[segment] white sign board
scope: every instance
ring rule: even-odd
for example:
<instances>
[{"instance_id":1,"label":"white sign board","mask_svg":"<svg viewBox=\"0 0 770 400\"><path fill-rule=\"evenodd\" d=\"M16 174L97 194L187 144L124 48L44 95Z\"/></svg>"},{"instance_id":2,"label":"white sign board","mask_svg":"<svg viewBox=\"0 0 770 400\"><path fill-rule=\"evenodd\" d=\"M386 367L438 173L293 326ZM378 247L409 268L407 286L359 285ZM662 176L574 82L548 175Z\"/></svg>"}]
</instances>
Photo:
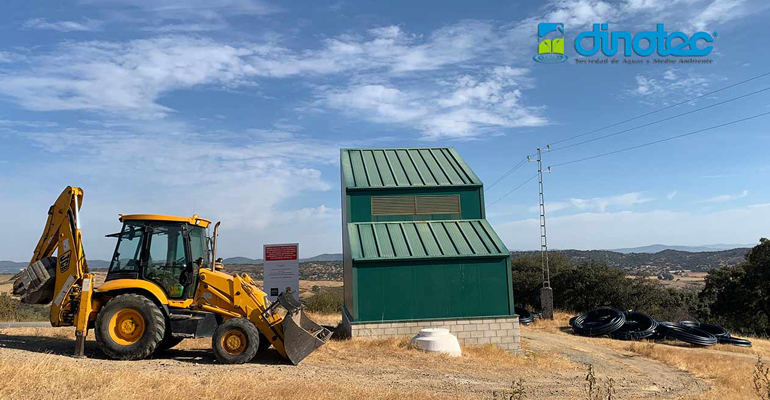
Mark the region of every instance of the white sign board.
<instances>
[{"instance_id":1,"label":"white sign board","mask_svg":"<svg viewBox=\"0 0 770 400\"><path fill-rule=\"evenodd\" d=\"M299 300L299 274L298 243L292 244L278 244L264 245L264 262L263 266L264 274L264 280L263 291L267 294L270 301L276 301L279 294L285 292L288 287L293 293L296 300Z\"/></svg>"}]
</instances>

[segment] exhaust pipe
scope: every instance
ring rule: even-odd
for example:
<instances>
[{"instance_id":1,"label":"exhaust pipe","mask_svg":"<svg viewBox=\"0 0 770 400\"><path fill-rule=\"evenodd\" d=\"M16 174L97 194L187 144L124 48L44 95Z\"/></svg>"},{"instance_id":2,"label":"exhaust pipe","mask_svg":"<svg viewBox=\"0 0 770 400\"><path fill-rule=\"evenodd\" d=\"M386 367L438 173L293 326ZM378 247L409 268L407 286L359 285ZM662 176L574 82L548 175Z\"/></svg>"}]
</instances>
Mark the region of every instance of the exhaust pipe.
<instances>
[{"instance_id":1,"label":"exhaust pipe","mask_svg":"<svg viewBox=\"0 0 770 400\"><path fill-rule=\"evenodd\" d=\"M215 225L213 234L212 247L212 256L211 254L212 260L211 265L212 271L216 271L217 270L216 265L217 261L216 254L217 250L218 230L221 223L221 221L218 221Z\"/></svg>"}]
</instances>

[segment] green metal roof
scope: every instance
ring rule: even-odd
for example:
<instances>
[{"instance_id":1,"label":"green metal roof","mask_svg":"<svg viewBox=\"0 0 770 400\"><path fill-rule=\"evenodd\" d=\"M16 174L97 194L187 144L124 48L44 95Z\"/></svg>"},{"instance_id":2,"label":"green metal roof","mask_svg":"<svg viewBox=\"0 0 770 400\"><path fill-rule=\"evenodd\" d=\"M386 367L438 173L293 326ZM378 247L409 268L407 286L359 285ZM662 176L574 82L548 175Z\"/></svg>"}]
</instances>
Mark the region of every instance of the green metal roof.
<instances>
[{"instance_id":1,"label":"green metal roof","mask_svg":"<svg viewBox=\"0 0 770 400\"><path fill-rule=\"evenodd\" d=\"M356 261L407 259L462 258L469 257L510 256L509 251L487 221L483 219L467 220L421 221L349 223L348 228L352 259Z\"/></svg>"},{"instance_id":2,"label":"green metal roof","mask_svg":"<svg viewBox=\"0 0 770 400\"><path fill-rule=\"evenodd\" d=\"M426 187L447 186L481 186L482 182L454 149L450 147L442 148L403 148L381 149L341 149L341 160L343 180L345 187L354 189Z\"/></svg>"}]
</instances>

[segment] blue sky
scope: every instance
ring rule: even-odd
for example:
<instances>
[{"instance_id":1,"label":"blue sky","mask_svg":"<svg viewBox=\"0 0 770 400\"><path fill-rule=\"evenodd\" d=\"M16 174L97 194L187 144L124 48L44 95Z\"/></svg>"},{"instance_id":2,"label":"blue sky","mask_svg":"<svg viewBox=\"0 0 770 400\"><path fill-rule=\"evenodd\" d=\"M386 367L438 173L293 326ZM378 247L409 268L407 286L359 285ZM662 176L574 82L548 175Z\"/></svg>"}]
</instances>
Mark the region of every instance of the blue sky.
<instances>
[{"instance_id":1,"label":"blue sky","mask_svg":"<svg viewBox=\"0 0 770 400\"><path fill-rule=\"evenodd\" d=\"M255 0L83 0L39 3L8 1L0 6L0 183L4 189L0 201L5 229L0 231L0 259L21 260L28 258L40 234L48 207L66 185L82 186L86 195L82 216L87 256L108 260L115 243L103 235L119 230L118 213L199 214L222 222L221 255L260 257L263 243L300 242L303 256L340 251L339 147L455 146L485 183L490 183L538 147L639 115L768 72L766 21L770 13L766 2L742 0L625 1L567 0L544 2L266 2ZM554 248L616 248L661 243L689 245L756 242L770 227L770 191L762 180L769 170L767 117L628 152L555 168L545 177L550 242ZM614 30L653 30L658 22L671 31L717 33L709 65L577 65L571 44L576 34L604 21ZM554 165L770 111L770 91L597 142L544 154L545 165ZM538 249L537 186L534 180L487 209L489 219L511 249ZM564 22L569 62L553 65L534 63L537 22ZM769 87L770 76L584 138L612 133ZM485 193L488 205L534 174L535 164L527 164Z\"/></svg>"}]
</instances>

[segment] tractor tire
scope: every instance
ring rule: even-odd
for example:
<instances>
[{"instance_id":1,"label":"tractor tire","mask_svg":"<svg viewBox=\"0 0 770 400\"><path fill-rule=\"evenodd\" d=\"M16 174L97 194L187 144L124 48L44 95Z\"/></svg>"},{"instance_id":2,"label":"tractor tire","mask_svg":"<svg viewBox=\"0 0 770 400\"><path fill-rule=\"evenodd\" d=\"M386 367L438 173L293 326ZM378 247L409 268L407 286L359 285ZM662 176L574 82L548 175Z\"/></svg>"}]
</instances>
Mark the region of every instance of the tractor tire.
<instances>
[{"instance_id":1,"label":"tractor tire","mask_svg":"<svg viewBox=\"0 0 770 400\"><path fill-rule=\"evenodd\" d=\"M163 340L166 329L166 320L160 308L151 300L143 295L135 294L123 294L115 297L108 301L98 313L94 330L97 343L102 352L112 359L129 360L136 360L146 358L153 354Z\"/></svg>"},{"instance_id":2,"label":"tractor tire","mask_svg":"<svg viewBox=\"0 0 770 400\"><path fill-rule=\"evenodd\" d=\"M227 364L242 364L248 362L254 358L260 346L260 333L251 321L245 318L232 318L224 322L217 327L212 339L212 348L217 359L220 363Z\"/></svg>"}]
</instances>

